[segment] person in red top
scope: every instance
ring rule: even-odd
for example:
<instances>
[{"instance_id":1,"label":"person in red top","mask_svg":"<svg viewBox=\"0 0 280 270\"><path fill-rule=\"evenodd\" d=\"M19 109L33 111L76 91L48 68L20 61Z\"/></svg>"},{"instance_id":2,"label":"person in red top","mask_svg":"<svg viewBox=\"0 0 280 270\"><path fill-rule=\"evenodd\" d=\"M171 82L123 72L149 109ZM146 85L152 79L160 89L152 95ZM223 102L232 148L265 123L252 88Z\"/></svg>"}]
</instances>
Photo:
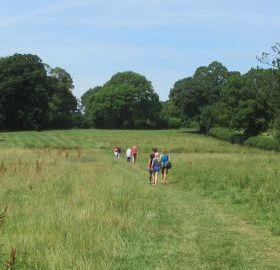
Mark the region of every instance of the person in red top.
<instances>
[{"instance_id":1,"label":"person in red top","mask_svg":"<svg viewBox=\"0 0 280 270\"><path fill-rule=\"evenodd\" d=\"M136 161L138 154L138 150L136 146L133 146L132 150L132 154L133 164L137 163L136 162Z\"/></svg>"}]
</instances>

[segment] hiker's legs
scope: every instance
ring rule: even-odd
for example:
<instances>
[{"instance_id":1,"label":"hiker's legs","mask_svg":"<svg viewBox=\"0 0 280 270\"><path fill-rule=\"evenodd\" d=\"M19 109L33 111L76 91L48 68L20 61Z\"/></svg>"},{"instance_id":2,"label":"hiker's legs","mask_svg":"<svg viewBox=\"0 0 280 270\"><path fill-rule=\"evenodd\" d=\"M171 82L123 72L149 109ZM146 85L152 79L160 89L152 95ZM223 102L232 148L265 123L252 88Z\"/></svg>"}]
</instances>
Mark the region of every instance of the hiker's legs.
<instances>
[{"instance_id":1,"label":"hiker's legs","mask_svg":"<svg viewBox=\"0 0 280 270\"><path fill-rule=\"evenodd\" d=\"M163 182L164 180L164 168L161 168L161 178Z\"/></svg>"},{"instance_id":2,"label":"hiker's legs","mask_svg":"<svg viewBox=\"0 0 280 270\"><path fill-rule=\"evenodd\" d=\"M166 168L163 170L163 179L164 183L167 183L167 173L168 175L167 171L168 172Z\"/></svg>"},{"instance_id":3,"label":"hiker's legs","mask_svg":"<svg viewBox=\"0 0 280 270\"><path fill-rule=\"evenodd\" d=\"M155 172L154 175L154 183L152 184L157 185L158 172Z\"/></svg>"}]
</instances>

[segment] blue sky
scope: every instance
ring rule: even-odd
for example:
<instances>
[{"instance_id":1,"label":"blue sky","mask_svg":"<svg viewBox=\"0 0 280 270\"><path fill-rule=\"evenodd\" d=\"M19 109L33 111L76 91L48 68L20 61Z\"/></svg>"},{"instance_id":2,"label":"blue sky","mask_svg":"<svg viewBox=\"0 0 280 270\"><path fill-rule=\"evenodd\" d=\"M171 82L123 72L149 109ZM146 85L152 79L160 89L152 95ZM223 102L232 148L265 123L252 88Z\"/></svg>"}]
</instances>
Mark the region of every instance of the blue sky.
<instances>
[{"instance_id":1,"label":"blue sky","mask_svg":"<svg viewBox=\"0 0 280 270\"><path fill-rule=\"evenodd\" d=\"M0 57L17 53L30 53L37 54L47 63L54 67L59 66L66 69L72 76L75 84L74 94L79 97L91 87L103 84L116 72L121 71L132 70L143 74L153 82L153 86L163 100L167 98L170 90L176 80L193 74L197 67L208 64L214 60L220 61L231 70L237 70L244 72L258 64L255 57L271 46L275 42L280 40L280 18L279 14L280 4L279 0L173 0L124 0L120 1L104 0L24 0L1 1L0 16Z\"/></svg>"}]
</instances>

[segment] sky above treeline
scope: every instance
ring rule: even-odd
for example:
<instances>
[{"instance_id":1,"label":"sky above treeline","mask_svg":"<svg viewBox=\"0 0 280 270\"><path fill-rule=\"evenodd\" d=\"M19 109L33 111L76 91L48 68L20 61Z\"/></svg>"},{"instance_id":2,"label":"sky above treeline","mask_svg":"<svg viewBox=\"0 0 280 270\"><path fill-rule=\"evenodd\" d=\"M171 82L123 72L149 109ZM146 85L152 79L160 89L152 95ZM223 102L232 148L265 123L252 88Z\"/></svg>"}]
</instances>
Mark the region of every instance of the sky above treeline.
<instances>
[{"instance_id":1,"label":"sky above treeline","mask_svg":"<svg viewBox=\"0 0 280 270\"><path fill-rule=\"evenodd\" d=\"M176 80L192 75L197 67L208 64L216 59L232 70L237 70L244 72L257 65L256 56L269 49L275 42L280 41L280 18L279 14L280 4L279 0L172 0L69 0L10 0L1 2L0 15L0 56L5 56L17 53L28 53L37 54L47 63L54 67L59 66L65 69L72 75L75 85L74 94L79 97L90 88L105 83L115 72L131 70L141 73L151 80L155 89L163 100L167 99L170 89Z\"/></svg>"}]
</instances>

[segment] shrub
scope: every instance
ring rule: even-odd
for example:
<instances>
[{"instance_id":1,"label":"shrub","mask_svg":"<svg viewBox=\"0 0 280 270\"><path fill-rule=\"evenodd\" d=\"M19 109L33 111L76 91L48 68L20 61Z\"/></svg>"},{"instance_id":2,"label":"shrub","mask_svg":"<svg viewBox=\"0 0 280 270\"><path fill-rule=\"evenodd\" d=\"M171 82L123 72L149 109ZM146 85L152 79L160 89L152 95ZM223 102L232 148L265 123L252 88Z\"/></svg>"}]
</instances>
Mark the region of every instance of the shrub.
<instances>
[{"instance_id":1,"label":"shrub","mask_svg":"<svg viewBox=\"0 0 280 270\"><path fill-rule=\"evenodd\" d=\"M274 121L274 135L277 140L280 141L280 117L278 116L277 116Z\"/></svg>"},{"instance_id":2,"label":"shrub","mask_svg":"<svg viewBox=\"0 0 280 270\"><path fill-rule=\"evenodd\" d=\"M274 150L279 151L280 149L280 144L278 140L272 137L260 135L259 136L253 137L251 137L244 142L245 145L262 149L267 150Z\"/></svg>"},{"instance_id":3,"label":"shrub","mask_svg":"<svg viewBox=\"0 0 280 270\"><path fill-rule=\"evenodd\" d=\"M167 119L168 124L168 128L170 128L173 129L171 128L177 129L181 127L182 125L182 119L177 117L171 117Z\"/></svg>"},{"instance_id":4,"label":"shrub","mask_svg":"<svg viewBox=\"0 0 280 270\"><path fill-rule=\"evenodd\" d=\"M214 137L237 144L241 144L244 142L245 138L242 132L234 130L229 129L227 128L215 127L210 129L209 134Z\"/></svg>"},{"instance_id":5,"label":"shrub","mask_svg":"<svg viewBox=\"0 0 280 270\"><path fill-rule=\"evenodd\" d=\"M194 121L192 121L188 124L188 128L191 129L198 131L201 129L199 122L192 120Z\"/></svg>"}]
</instances>

